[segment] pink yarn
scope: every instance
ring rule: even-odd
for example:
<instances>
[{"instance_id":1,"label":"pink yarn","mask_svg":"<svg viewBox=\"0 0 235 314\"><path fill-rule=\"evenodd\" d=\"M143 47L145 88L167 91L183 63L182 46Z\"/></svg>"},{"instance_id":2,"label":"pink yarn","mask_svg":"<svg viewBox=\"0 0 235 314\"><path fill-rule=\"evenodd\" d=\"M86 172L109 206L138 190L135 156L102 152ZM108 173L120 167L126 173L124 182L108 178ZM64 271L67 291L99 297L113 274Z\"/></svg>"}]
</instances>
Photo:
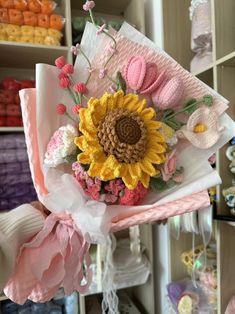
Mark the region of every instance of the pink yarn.
<instances>
[{"instance_id":1,"label":"pink yarn","mask_svg":"<svg viewBox=\"0 0 235 314\"><path fill-rule=\"evenodd\" d=\"M55 64L57 68L62 69L66 63L66 60L64 56L62 56L60 57L55 60Z\"/></svg>"},{"instance_id":2,"label":"pink yarn","mask_svg":"<svg viewBox=\"0 0 235 314\"><path fill-rule=\"evenodd\" d=\"M57 292L62 284L66 295L71 295L72 292L76 290L83 293L87 290L91 282L92 274L89 268L90 262L90 258L88 254L89 245L68 214L58 215L50 214L46 219L42 230L29 242L24 244L21 248L14 271L4 289L4 293L13 301L19 304L23 304L28 299L37 302L42 302L49 301ZM87 275L87 283L82 285L84 275L83 264L85 262L88 268Z\"/></svg>"},{"instance_id":3,"label":"pink yarn","mask_svg":"<svg viewBox=\"0 0 235 314\"><path fill-rule=\"evenodd\" d=\"M63 104L58 104L56 107L57 114L62 115L67 111L67 109L65 105Z\"/></svg>"},{"instance_id":4,"label":"pink yarn","mask_svg":"<svg viewBox=\"0 0 235 314\"><path fill-rule=\"evenodd\" d=\"M80 104L77 104L73 106L72 109L73 114L79 114L79 112L82 107Z\"/></svg>"},{"instance_id":5,"label":"pink yarn","mask_svg":"<svg viewBox=\"0 0 235 314\"><path fill-rule=\"evenodd\" d=\"M88 92L88 90L85 84L83 83L78 83L76 84L75 84L73 88L74 88L75 91L79 93L84 94Z\"/></svg>"},{"instance_id":6,"label":"pink yarn","mask_svg":"<svg viewBox=\"0 0 235 314\"><path fill-rule=\"evenodd\" d=\"M63 68L62 69L63 72L67 74L72 74L74 72L74 68L72 64L65 64Z\"/></svg>"},{"instance_id":7,"label":"pink yarn","mask_svg":"<svg viewBox=\"0 0 235 314\"><path fill-rule=\"evenodd\" d=\"M57 148L62 146L64 144L63 141L62 136L63 138L64 131L59 129L59 130L56 131L53 136L49 142L47 146L47 151L46 149L47 155L47 159L53 161L54 159L54 153Z\"/></svg>"},{"instance_id":8,"label":"pink yarn","mask_svg":"<svg viewBox=\"0 0 235 314\"><path fill-rule=\"evenodd\" d=\"M173 176L173 181L175 181L177 183L182 183L184 180L184 175L180 174L176 176Z\"/></svg>"},{"instance_id":9,"label":"pink yarn","mask_svg":"<svg viewBox=\"0 0 235 314\"><path fill-rule=\"evenodd\" d=\"M171 108L173 108L179 105L181 100L183 97L183 92L184 88L183 83L179 78L175 77L162 83L159 89L155 90L152 95L152 99L156 108L160 108L161 110L165 110Z\"/></svg>"},{"instance_id":10,"label":"pink yarn","mask_svg":"<svg viewBox=\"0 0 235 314\"><path fill-rule=\"evenodd\" d=\"M58 76L59 80L62 79L66 78L67 79L68 79L68 75L65 73L61 71L59 75Z\"/></svg>"},{"instance_id":11,"label":"pink yarn","mask_svg":"<svg viewBox=\"0 0 235 314\"><path fill-rule=\"evenodd\" d=\"M123 180L117 179L116 180L112 180L108 183L109 184L105 186L105 190L112 193L112 195L118 196L120 191L124 190L125 186L123 182L121 181Z\"/></svg>"},{"instance_id":12,"label":"pink yarn","mask_svg":"<svg viewBox=\"0 0 235 314\"><path fill-rule=\"evenodd\" d=\"M67 77L62 77L60 80L60 87L64 89L65 89L71 86L71 83L69 78Z\"/></svg>"},{"instance_id":13,"label":"pink yarn","mask_svg":"<svg viewBox=\"0 0 235 314\"><path fill-rule=\"evenodd\" d=\"M136 188L132 190L125 188L124 193L124 194L119 200L119 204L122 205L130 205L128 206L136 205L140 204L143 199L147 193L148 189L147 189L139 182Z\"/></svg>"},{"instance_id":14,"label":"pink yarn","mask_svg":"<svg viewBox=\"0 0 235 314\"><path fill-rule=\"evenodd\" d=\"M100 35L105 29L106 28L106 24L104 24L98 28L96 32L96 35Z\"/></svg>"},{"instance_id":15,"label":"pink yarn","mask_svg":"<svg viewBox=\"0 0 235 314\"><path fill-rule=\"evenodd\" d=\"M107 72L107 70L105 69L100 69L99 74L99 78L102 79L106 76Z\"/></svg>"},{"instance_id":16,"label":"pink yarn","mask_svg":"<svg viewBox=\"0 0 235 314\"><path fill-rule=\"evenodd\" d=\"M176 170L177 159L176 150L173 150L173 151L166 155L166 159L167 159L163 166L161 168L161 173L164 181L168 181L172 177Z\"/></svg>"},{"instance_id":17,"label":"pink yarn","mask_svg":"<svg viewBox=\"0 0 235 314\"><path fill-rule=\"evenodd\" d=\"M139 56L132 56L129 60L125 68L124 72L124 76L129 87L135 91L139 91L140 94L150 94L163 82L165 75L165 71L159 74L155 63L147 63L144 58L145 57Z\"/></svg>"},{"instance_id":18,"label":"pink yarn","mask_svg":"<svg viewBox=\"0 0 235 314\"><path fill-rule=\"evenodd\" d=\"M95 2L93 1L85 1L87 2L83 5L83 9L86 11L88 11L94 8L95 6Z\"/></svg>"}]
</instances>

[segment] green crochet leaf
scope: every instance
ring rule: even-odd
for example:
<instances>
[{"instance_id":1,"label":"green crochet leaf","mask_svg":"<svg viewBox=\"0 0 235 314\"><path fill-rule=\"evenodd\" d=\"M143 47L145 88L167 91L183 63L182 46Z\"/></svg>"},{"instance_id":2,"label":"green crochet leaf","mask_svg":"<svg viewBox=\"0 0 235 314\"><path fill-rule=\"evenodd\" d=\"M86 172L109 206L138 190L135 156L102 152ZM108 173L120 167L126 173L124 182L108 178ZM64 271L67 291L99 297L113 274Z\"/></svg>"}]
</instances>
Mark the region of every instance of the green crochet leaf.
<instances>
[{"instance_id":1,"label":"green crochet leaf","mask_svg":"<svg viewBox=\"0 0 235 314\"><path fill-rule=\"evenodd\" d=\"M210 105L211 107L213 103L213 99L211 95L207 95L203 96L203 102L205 105L210 107Z\"/></svg>"}]
</instances>

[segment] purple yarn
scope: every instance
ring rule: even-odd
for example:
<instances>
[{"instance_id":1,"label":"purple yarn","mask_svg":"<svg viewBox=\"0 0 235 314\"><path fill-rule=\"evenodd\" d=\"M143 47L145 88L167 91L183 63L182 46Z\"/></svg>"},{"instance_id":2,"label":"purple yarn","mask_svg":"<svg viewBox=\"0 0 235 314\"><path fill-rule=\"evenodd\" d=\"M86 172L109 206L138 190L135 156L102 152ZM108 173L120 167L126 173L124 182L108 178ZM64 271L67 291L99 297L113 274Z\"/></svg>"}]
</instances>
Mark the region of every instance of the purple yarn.
<instances>
[{"instance_id":1,"label":"purple yarn","mask_svg":"<svg viewBox=\"0 0 235 314\"><path fill-rule=\"evenodd\" d=\"M28 184L24 184L20 186L20 189L18 184L12 185L8 186L10 185L1 186L0 189L0 199L4 199L6 198L24 196L22 195L31 194L29 195L35 194L35 190L31 182Z\"/></svg>"},{"instance_id":2,"label":"purple yarn","mask_svg":"<svg viewBox=\"0 0 235 314\"><path fill-rule=\"evenodd\" d=\"M173 282L167 285L167 287L168 295L173 305L177 307L178 301L181 295L184 291L186 287L186 284L183 282Z\"/></svg>"},{"instance_id":3,"label":"purple yarn","mask_svg":"<svg viewBox=\"0 0 235 314\"><path fill-rule=\"evenodd\" d=\"M14 162L10 163L4 163L0 164L0 175L11 174L30 173L29 163L27 162Z\"/></svg>"},{"instance_id":4,"label":"purple yarn","mask_svg":"<svg viewBox=\"0 0 235 314\"><path fill-rule=\"evenodd\" d=\"M7 163L16 162L18 161L23 162L28 161L28 158L26 149L24 148L20 149L18 148L16 149L11 149L5 150L1 149L0 152L0 163Z\"/></svg>"},{"instance_id":5,"label":"purple yarn","mask_svg":"<svg viewBox=\"0 0 235 314\"><path fill-rule=\"evenodd\" d=\"M15 134L11 134L1 135L0 138L0 150L16 148L26 148L25 138L24 134L16 133Z\"/></svg>"},{"instance_id":6,"label":"purple yarn","mask_svg":"<svg viewBox=\"0 0 235 314\"><path fill-rule=\"evenodd\" d=\"M12 174L2 175L0 177L0 187L2 187L6 185L14 185L18 184L19 185L18 188L20 189L22 184L32 183L31 173L16 173L16 174Z\"/></svg>"}]
</instances>

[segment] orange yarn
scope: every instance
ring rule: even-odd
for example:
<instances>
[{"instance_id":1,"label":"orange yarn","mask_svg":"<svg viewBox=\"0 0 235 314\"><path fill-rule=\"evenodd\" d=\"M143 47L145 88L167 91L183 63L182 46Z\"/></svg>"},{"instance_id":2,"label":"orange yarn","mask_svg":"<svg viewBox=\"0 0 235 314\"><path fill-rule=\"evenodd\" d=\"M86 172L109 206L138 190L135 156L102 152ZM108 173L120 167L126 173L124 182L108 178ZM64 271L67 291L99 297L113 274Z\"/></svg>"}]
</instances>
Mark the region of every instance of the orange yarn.
<instances>
[{"instance_id":1,"label":"orange yarn","mask_svg":"<svg viewBox=\"0 0 235 314\"><path fill-rule=\"evenodd\" d=\"M14 1L12 0L0 0L0 4L2 8L8 8L11 9L9 8L13 9L14 7Z\"/></svg>"},{"instance_id":2,"label":"orange yarn","mask_svg":"<svg viewBox=\"0 0 235 314\"><path fill-rule=\"evenodd\" d=\"M38 14L38 26L41 27L48 28L50 27L50 23L49 16L45 14Z\"/></svg>"},{"instance_id":3,"label":"orange yarn","mask_svg":"<svg viewBox=\"0 0 235 314\"><path fill-rule=\"evenodd\" d=\"M41 6L39 1L37 0L29 0L28 3L29 10L35 13L41 13Z\"/></svg>"},{"instance_id":4,"label":"orange yarn","mask_svg":"<svg viewBox=\"0 0 235 314\"><path fill-rule=\"evenodd\" d=\"M13 9L9 9L9 22L12 24L19 25L23 25L24 23L24 21L22 13L20 10Z\"/></svg>"},{"instance_id":5,"label":"orange yarn","mask_svg":"<svg viewBox=\"0 0 235 314\"><path fill-rule=\"evenodd\" d=\"M37 26L37 15L33 12L28 11L24 11L23 13L24 21L24 25L35 26Z\"/></svg>"},{"instance_id":6,"label":"orange yarn","mask_svg":"<svg viewBox=\"0 0 235 314\"><path fill-rule=\"evenodd\" d=\"M63 20L61 16L60 15L56 15L54 14L50 16L50 27L55 29L59 30L59 31L63 29Z\"/></svg>"},{"instance_id":7,"label":"orange yarn","mask_svg":"<svg viewBox=\"0 0 235 314\"><path fill-rule=\"evenodd\" d=\"M28 9L28 6L27 1L23 0L14 0L14 8L21 11L24 11Z\"/></svg>"},{"instance_id":8,"label":"orange yarn","mask_svg":"<svg viewBox=\"0 0 235 314\"><path fill-rule=\"evenodd\" d=\"M50 14L48 15L52 14L53 10L54 12L55 7L55 3L54 1L46 0L42 0L41 3L41 12L44 14Z\"/></svg>"},{"instance_id":9,"label":"orange yarn","mask_svg":"<svg viewBox=\"0 0 235 314\"><path fill-rule=\"evenodd\" d=\"M9 23L9 17L8 10L5 8L0 8L0 23Z\"/></svg>"}]
</instances>

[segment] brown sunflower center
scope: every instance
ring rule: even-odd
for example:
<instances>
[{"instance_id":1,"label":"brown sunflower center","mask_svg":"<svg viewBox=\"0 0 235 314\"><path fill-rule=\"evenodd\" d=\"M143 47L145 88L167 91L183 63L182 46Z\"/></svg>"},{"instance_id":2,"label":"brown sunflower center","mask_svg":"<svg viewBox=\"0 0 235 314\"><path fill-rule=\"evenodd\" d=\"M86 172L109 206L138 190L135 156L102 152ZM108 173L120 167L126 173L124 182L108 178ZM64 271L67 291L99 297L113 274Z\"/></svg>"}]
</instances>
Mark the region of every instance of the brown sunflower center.
<instances>
[{"instance_id":1,"label":"brown sunflower center","mask_svg":"<svg viewBox=\"0 0 235 314\"><path fill-rule=\"evenodd\" d=\"M130 163L135 163L143 158L146 150L147 138L147 132L144 123L138 114L125 109L115 109L110 111L99 124L97 133L99 141L104 150L107 155L114 155L119 162Z\"/></svg>"},{"instance_id":2,"label":"brown sunflower center","mask_svg":"<svg viewBox=\"0 0 235 314\"><path fill-rule=\"evenodd\" d=\"M130 117L124 116L122 117L116 121L115 130L118 138L120 142L125 143L132 145L136 144L139 140L141 136L141 130L139 125L136 120Z\"/></svg>"}]
</instances>

